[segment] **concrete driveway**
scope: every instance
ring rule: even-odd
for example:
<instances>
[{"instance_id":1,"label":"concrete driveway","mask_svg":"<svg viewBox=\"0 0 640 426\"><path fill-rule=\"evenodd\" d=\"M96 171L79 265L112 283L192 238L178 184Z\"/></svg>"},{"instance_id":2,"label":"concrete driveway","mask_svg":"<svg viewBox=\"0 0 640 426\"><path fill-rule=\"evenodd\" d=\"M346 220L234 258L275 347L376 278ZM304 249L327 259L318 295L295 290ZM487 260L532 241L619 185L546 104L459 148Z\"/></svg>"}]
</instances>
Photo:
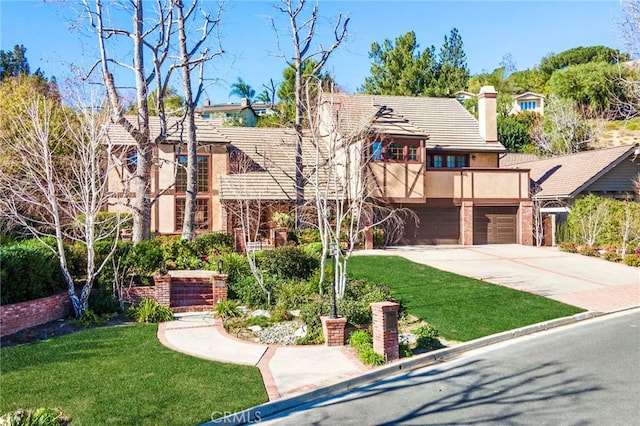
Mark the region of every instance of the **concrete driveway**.
<instances>
[{"instance_id":1,"label":"concrete driveway","mask_svg":"<svg viewBox=\"0 0 640 426\"><path fill-rule=\"evenodd\" d=\"M482 246L416 246L394 247L383 250L367 251L371 254L399 255L413 261L444 270L544 296L559 301L593 311L612 312L640 306L640 269L591 257L562 252L556 248L546 247L533 247L518 245L484 245Z\"/></svg>"}]
</instances>

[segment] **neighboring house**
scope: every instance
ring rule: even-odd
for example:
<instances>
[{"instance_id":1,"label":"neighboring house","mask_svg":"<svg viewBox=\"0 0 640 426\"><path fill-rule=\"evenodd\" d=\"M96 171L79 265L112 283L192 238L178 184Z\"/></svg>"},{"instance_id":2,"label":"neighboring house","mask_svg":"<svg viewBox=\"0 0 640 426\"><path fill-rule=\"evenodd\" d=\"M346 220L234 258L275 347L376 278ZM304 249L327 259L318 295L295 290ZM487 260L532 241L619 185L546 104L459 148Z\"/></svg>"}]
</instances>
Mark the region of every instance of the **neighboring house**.
<instances>
[{"instance_id":1,"label":"neighboring house","mask_svg":"<svg viewBox=\"0 0 640 426\"><path fill-rule=\"evenodd\" d=\"M575 200L589 194L620 199L640 201L634 189L633 179L640 173L640 148L637 144L625 146L587 151L574 154L543 159L511 165L510 168L530 170L533 196L533 200L540 208L542 214L549 217L551 222L549 226L552 233L555 229L555 223L565 221L568 213ZM556 238L549 238L548 243L554 242Z\"/></svg>"},{"instance_id":2,"label":"neighboring house","mask_svg":"<svg viewBox=\"0 0 640 426\"><path fill-rule=\"evenodd\" d=\"M507 153L500 156L499 164L501 168L509 167L514 165L538 160L542 158L536 154L520 153Z\"/></svg>"},{"instance_id":3,"label":"neighboring house","mask_svg":"<svg viewBox=\"0 0 640 426\"><path fill-rule=\"evenodd\" d=\"M460 103L464 105L467 100L473 98L477 95L470 92L464 91L457 91L459 92L455 92L454 96Z\"/></svg>"},{"instance_id":4,"label":"neighboring house","mask_svg":"<svg viewBox=\"0 0 640 426\"><path fill-rule=\"evenodd\" d=\"M366 126L368 137L358 142L365 146L374 195L395 206L412 209L421 222L406 225L403 244L462 244L511 243L532 244L531 222L532 206L529 194L529 171L499 168L499 157L507 151L497 140L496 109L496 91L485 86L478 96L479 121L474 119L456 99L336 94L334 102L326 102L323 112L338 117L350 117L350 126ZM295 198L294 159L296 135L293 129L277 129L216 126L214 120L199 119L197 123L198 149L198 193L197 222L200 230L231 231L233 223L224 203L241 199L270 201L291 206ZM184 157L179 151L181 133L171 125L166 139L157 145L155 157L159 160L152 173L152 191L158 198L153 209L152 231L160 233L179 233L182 223L186 176L183 168L175 166L184 163ZM341 137L349 128L328 126L327 115L322 115L328 131L325 137ZM134 142L120 127L110 137L124 145ZM303 156L310 159L314 141L308 136L303 139ZM154 119L151 137L160 132ZM114 175L112 187L116 189L121 182ZM305 199L314 196L309 188L305 188Z\"/></svg>"},{"instance_id":5,"label":"neighboring house","mask_svg":"<svg viewBox=\"0 0 640 426\"><path fill-rule=\"evenodd\" d=\"M207 99L204 106L196 109L196 111L203 119L218 119L225 123L236 124L248 127L255 127L258 117L267 113L267 105L263 104L251 104L247 98L243 98L239 104L235 104L231 103L211 105Z\"/></svg>"},{"instance_id":6,"label":"neighboring house","mask_svg":"<svg viewBox=\"0 0 640 426\"><path fill-rule=\"evenodd\" d=\"M525 92L525 93L514 95L514 102L510 114L516 114L523 111L530 111L538 113L542 115L544 114L544 107L546 96L532 92Z\"/></svg>"}]
</instances>

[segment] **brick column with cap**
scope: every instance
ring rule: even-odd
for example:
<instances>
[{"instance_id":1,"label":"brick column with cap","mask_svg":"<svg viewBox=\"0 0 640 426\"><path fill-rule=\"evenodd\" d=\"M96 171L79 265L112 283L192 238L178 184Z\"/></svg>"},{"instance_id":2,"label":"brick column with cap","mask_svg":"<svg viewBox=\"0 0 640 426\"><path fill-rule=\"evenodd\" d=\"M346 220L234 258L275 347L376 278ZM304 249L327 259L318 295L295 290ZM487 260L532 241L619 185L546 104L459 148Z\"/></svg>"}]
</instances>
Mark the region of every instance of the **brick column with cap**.
<instances>
[{"instance_id":1,"label":"brick column with cap","mask_svg":"<svg viewBox=\"0 0 640 426\"><path fill-rule=\"evenodd\" d=\"M376 353L384 356L387 362L399 359L398 324L398 316L399 304L394 302L377 302L371 304L372 312L373 346Z\"/></svg>"},{"instance_id":2,"label":"brick column with cap","mask_svg":"<svg viewBox=\"0 0 640 426\"><path fill-rule=\"evenodd\" d=\"M333 319L326 316L321 316L321 319L326 346L343 346L345 341L345 328L347 320L346 318L337 318Z\"/></svg>"},{"instance_id":3,"label":"brick column with cap","mask_svg":"<svg viewBox=\"0 0 640 426\"><path fill-rule=\"evenodd\" d=\"M228 292L227 280L228 276L227 274L216 274L211 277L212 286L213 300L213 304L216 305L221 301L227 300Z\"/></svg>"},{"instance_id":4,"label":"brick column with cap","mask_svg":"<svg viewBox=\"0 0 640 426\"><path fill-rule=\"evenodd\" d=\"M158 276L154 276L155 292L155 300L158 305L169 307L170 306L171 292L171 276L167 274L167 275Z\"/></svg>"}]
</instances>

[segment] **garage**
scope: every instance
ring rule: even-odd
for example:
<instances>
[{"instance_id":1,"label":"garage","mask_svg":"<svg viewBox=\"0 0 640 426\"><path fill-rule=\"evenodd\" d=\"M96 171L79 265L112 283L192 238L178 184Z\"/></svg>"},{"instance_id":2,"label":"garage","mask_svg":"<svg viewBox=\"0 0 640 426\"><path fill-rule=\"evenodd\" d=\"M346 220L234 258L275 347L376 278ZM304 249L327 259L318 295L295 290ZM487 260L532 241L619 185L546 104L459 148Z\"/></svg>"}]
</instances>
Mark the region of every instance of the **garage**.
<instances>
[{"instance_id":1,"label":"garage","mask_svg":"<svg viewBox=\"0 0 640 426\"><path fill-rule=\"evenodd\" d=\"M459 244L460 230L459 219L460 215L460 211L458 207L414 207L410 208L419 216L420 223L416 225L413 220L406 224L404 235L400 243L403 245L419 245L423 244L427 245L442 244Z\"/></svg>"},{"instance_id":2,"label":"garage","mask_svg":"<svg viewBox=\"0 0 640 426\"><path fill-rule=\"evenodd\" d=\"M474 207L474 244L510 244L517 243L517 207Z\"/></svg>"}]
</instances>

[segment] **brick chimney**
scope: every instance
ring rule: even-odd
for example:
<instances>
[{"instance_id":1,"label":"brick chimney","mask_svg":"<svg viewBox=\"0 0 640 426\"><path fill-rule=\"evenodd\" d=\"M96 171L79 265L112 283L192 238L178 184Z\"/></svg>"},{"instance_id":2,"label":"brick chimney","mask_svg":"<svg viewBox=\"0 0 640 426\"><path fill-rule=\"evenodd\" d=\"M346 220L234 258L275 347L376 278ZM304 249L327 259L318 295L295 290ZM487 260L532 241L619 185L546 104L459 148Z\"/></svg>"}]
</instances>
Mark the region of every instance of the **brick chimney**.
<instances>
[{"instance_id":1,"label":"brick chimney","mask_svg":"<svg viewBox=\"0 0 640 426\"><path fill-rule=\"evenodd\" d=\"M479 132L481 137L488 143L497 142L497 92L493 86L483 86L478 95L478 110Z\"/></svg>"}]
</instances>

